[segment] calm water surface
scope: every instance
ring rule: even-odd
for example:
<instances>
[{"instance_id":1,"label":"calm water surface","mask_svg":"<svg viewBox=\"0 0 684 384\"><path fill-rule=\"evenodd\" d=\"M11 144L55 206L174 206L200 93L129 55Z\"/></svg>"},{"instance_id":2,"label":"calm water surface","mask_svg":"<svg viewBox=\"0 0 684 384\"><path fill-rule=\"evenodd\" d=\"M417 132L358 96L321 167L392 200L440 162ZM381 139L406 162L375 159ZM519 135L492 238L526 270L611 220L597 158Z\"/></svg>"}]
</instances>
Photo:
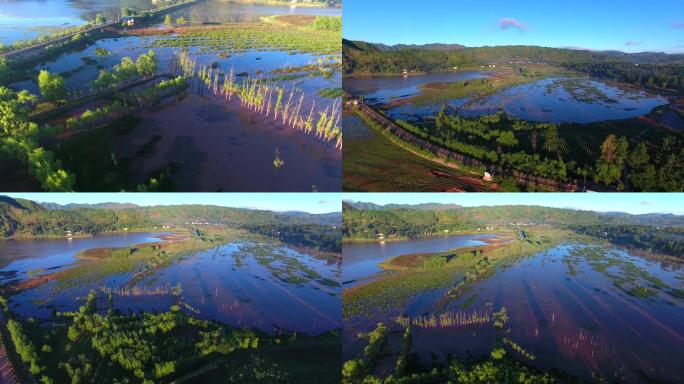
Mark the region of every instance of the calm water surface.
<instances>
[{"instance_id":1,"label":"calm water surface","mask_svg":"<svg viewBox=\"0 0 684 384\"><path fill-rule=\"evenodd\" d=\"M212 0L175 11L171 13L173 20L181 16L193 23L199 23L254 22L259 21L260 17L271 15L314 15L341 16L342 12L341 8L333 7L295 7L266 5L244 4L227 1L221 1Z\"/></svg>"},{"instance_id":2,"label":"calm water surface","mask_svg":"<svg viewBox=\"0 0 684 384\"><path fill-rule=\"evenodd\" d=\"M247 327L267 332L294 331L316 334L340 327L341 308L339 279L340 271L338 266L281 245L237 240L210 250L197 252L174 260L170 265L140 275L142 265L134 271L121 273L104 271L90 277L62 281L54 279L11 296L10 306L14 312L26 317L47 318L55 311L73 311L83 304L83 298L92 290L97 291L101 305L106 306L108 294L112 294L115 308L125 313L136 313L140 311L167 311L172 304L179 304L187 312L203 319L217 320L236 327ZM2 243L1 253L14 261L1 270L7 283L9 271L23 271L13 273L13 279L29 277L24 271L42 268L49 269L41 274L55 272L49 268L58 266L64 269L79 265L74 256L75 252L94 247L129 245L154 239L150 233L124 237L101 237L70 242L65 240L10 242Z\"/></svg>"},{"instance_id":3,"label":"calm water surface","mask_svg":"<svg viewBox=\"0 0 684 384\"><path fill-rule=\"evenodd\" d=\"M162 241L158 238L168 233L128 233L126 234L93 236L85 238L78 238L70 240L62 239L16 240L0 241L0 284L5 284L12 280L23 280L28 278L28 271L42 269L54 271L62 269L66 266L77 261L76 254L87 249L109 247L122 247L136 244Z\"/></svg>"},{"instance_id":4,"label":"calm water surface","mask_svg":"<svg viewBox=\"0 0 684 384\"><path fill-rule=\"evenodd\" d=\"M422 75L414 75L405 77L401 76L377 76L349 77L345 78L343 86L345 90L356 96L363 96L368 103L374 103L385 104L393 100L405 98L419 94L419 90L420 86L431 83L444 82L458 82L476 79L485 78L491 75L491 72L469 71L462 72L436 73L430 73Z\"/></svg>"},{"instance_id":5,"label":"calm water surface","mask_svg":"<svg viewBox=\"0 0 684 384\"><path fill-rule=\"evenodd\" d=\"M563 123L590 123L599 121L627 119L647 114L657 107L668 103L667 99L638 90L610 84L595 80L561 77L554 77L516 86L502 90L490 96L474 98L460 98L432 104L406 104L390 108L387 112L392 118L410 121L437 115L444 105L465 116L472 117L493 114L499 111L503 111L512 116L529 121ZM475 72L440 73L405 77L399 76L367 77L352 77L344 79L344 88L355 95L364 96L368 103L383 106L397 99L403 99L420 94L419 87L424 84L457 82L487 77L492 72Z\"/></svg>"},{"instance_id":6,"label":"calm water surface","mask_svg":"<svg viewBox=\"0 0 684 384\"><path fill-rule=\"evenodd\" d=\"M398 313L414 316L447 313L490 313L505 306L511 319L505 324L510 331L505 335L537 357L527 363L545 369L555 368L591 382L602 380L618 382L678 382L684 375L684 367L675 356L684 356L684 299L672 293L672 289L684 290L684 271L683 267L644 259L615 248L602 248L579 244L568 244L519 260L499 269L494 276L473 284L471 288L456 298L443 296L444 291L420 295L403 309L391 314L378 315L361 328L370 328L379 321L389 321ZM413 328L413 351L418 353L424 363L431 361L431 353L444 360L449 354L462 358L487 355L501 336L490 324L455 327L429 328ZM650 289L654 293L647 298L628 293L633 284ZM381 364L384 370L394 363L388 359ZM525 359L513 351L515 358ZM597 249L601 256L591 255ZM657 288L653 282L657 282L664 288Z\"/></svg>"},{"instance_id":7,"label":"calm water surface","mask_svg":"<svg viewBox=\"0 0 684 384\"><path fill-rule=\"evenodd\" d=\"M157 2L152 0L90 0L86 1L68 0L0 0L0 44L11 44L16 41L36 38L42 35L81 25L94 20L98 12L109 19L116 18L124 6L139 10L155 8ZM258 21L261 16L292 14L341 16L341 8L331 7L298 7L243 4L230 1L210 0L192 6L183 8L171 13L173 19L183 16L191 22L203 23L250 22Z\"/></svg>"},{"instance_id":8,"label":"calm water surface","mask_svg":"<svg viewBox=\"0 0 684 384\"><path fill-rule=\"evenodd\" d=\"M643 91L618 87L594 80L566 78L549 78L503 90L489 97L472 101L463 105L465 115L477 116L495 113L501 109L508 114L528 121L564 123L590 123L598 121L626 119L647 114L657 107L669 103L664 97L650 95Z\"/></svg>"},{"instance_id":9,"label":"calm water surface","mask_svg":"<svg viewBox=\"0 0 684 384\"><path fill-rule=\"evenodd\" d=\"M446 236L390 242L383 244L378 243L344 244L343 249L343 284L345 288L363 283L368 278L382 271L378 264L386 259L407 254L444 252L456 248L486 244L478 239L495 237L495 235L483 235L462 235Z\"/></svg>"},{"instance_id":10,"label":"calm water surface","mask_svg":"<svg viewBox=\"0 0 684 384\"><path fill-rule=\"evenodd\" d=\"M0 0L0 44L10 44L16 41L36 38L42 35L64 29L82 25L94 19L99 12L110 19L117 17L122 7L130 7L136 9L149 9L155 7L152 0L91 0L87 1L65 0Z\"/></svg>"}]
</instances>

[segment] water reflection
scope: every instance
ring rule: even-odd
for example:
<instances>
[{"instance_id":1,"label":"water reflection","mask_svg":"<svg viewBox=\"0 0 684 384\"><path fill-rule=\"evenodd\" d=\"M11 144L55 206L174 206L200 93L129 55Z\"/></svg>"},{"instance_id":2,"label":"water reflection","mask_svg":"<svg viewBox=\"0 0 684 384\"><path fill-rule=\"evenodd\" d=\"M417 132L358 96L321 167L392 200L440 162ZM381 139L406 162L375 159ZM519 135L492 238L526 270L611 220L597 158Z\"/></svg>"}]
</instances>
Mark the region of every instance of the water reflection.
<instances>
[{"instance_id":1,"label":"water reflection","mask_svg":"<svg viewBox=\"0 0 684 384\"><path fill-rule=\"evenodd\" d=\"M86 296L90 290L96 290L103 300L109 295L115 296L115 308L125 313L136 313L140 311L166 311L173 304L178 304L199 318L220 321L234 326L259 329L265 332L295 331L316 334L340 327L341 310L339 276L339 267L301 252L277 244L236 241L210 250L197 252L173 261L170 265L155 270L151 273L105 271L93 274L94 278L66 281L59 278L47 279L43 284L26 289L10 297L10 308L23 317L48 318L56 311L74 311L83 303L77 300ZM3 254L17 260L6 266L0 272L13 275L13 279L28 278L24 271L58 265L65 269L75 267L79 262L72 256L78 251L94 247L129 245L152 239L146 233L137 235L101 237L70 242L65 240L12 242L0 243ZM56 272L52 269L41 273Z\"/></svg>"},{"instance_id":2,"label":"water reflection","mask_svg":"<svg viewBox=\"0 0 684 384\"><path fill-rule=\"evenodd\" d=\"M347 288L366 282L366 279L382 271L378 264L387 259L401 255L419 253L431 253L444 252L456 248L486 244L478 239L495 237L495 235L480 234L482 235L467 235L443 236L424 239L417 239L402 241L392 241L384 243L356 244L345 244L343 250L343 286Z\"/></svg>"},{"instance_id":3,"label":"water reflection","mask_svg":"<svg viewBox=\"0 0 684 384\"><path fill-rule=\"evenodd\" d=\"M392 106L387 112L393 119L413 120L436 115L445 105L465 116L472 117L493 114L501 110L512 116L529 121L542 122L590 123L600 121L626 119L647 114L655 108L668 103L665 98L638 90L595 80L563 77L554 77L508 88L486 97L452 99L443 102L422 104L401 103L397 106ZM385 105L396 100L404 99L420 94L420 86L431 83L442 83L457 82L486 77L492 73L474 71L411 76L355 77L345 79L344 88L353 94L365 97L366 101L372 104Z\"/></svg>"}]
</instances>

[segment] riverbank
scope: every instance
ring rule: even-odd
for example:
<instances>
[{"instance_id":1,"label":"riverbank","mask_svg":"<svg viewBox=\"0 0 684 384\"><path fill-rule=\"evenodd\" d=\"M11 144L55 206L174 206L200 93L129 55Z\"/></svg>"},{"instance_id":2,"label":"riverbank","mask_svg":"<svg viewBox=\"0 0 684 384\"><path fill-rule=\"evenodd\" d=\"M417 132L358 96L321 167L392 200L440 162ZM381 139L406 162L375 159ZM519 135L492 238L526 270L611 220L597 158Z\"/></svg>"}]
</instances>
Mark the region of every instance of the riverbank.
<instances>
[{"instance_id":1,"label":"riverbank","mask_svg":"<svg viewBox=\"0 0 684 384\"><path fill-rule=\"evenodd\" d=\"M287 1L267 0L229 0L232 2L243 4L265 5L276 6L286 6L292 8L317 8L328 7L328 2L291 2Z\"/></svg>"},{"instance_id":2,"label":"riverbank","mask_svg":"<svg viewBox=\"0 0 684 384\"><path fill-rule=\"evenodd\" d=\"M342 244L361 244L387 242L395 242L413 240L455 236L466 235L480 235L497 234L501 232L490 230L481 231L475 230L462 230L464 231L442 232L438 232L431 234L423 235L419 237L413 238L401 236L385 238L385 240L360 238L349 238L347 237L342 239ZM489 238L482 238L476 240L485 241L483 242L496 241Z\"/></svg>"},{"instance_id":3,"label":"riverbank","mask_svg":"<svg viewBox=\"0 0 684 384\"><path fill-rule=\"evenodd\" d=\"M73 238L72 239L90 238L98 236L121 235L131 233L149 233L160 232L159 228L160 227L152 227L148 228L139 228L117 231L109 231L94 233L89 233L73 234L69 237L63 234L59 235L37 235L19 234L4 238L0 238L0 241L20 241L43 240L56 240ZM172 232L179 233L184 231L178 228L171 228L167 229L163 229L161 232Z\"/></svg>"}]
</instances>

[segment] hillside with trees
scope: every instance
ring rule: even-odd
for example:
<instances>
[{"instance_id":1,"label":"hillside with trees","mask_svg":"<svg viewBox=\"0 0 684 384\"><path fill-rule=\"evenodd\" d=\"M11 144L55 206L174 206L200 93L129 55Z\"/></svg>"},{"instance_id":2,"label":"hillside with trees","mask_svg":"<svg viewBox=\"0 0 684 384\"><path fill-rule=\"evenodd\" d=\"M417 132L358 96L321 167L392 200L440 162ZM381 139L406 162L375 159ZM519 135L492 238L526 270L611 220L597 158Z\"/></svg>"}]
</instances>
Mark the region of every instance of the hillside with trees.
<instances>
[{"instance_id":1,"label":"hillside with trees","mask_svg":"<svg viewBox=\"0 0 684 384\"><path fill-rule=\"evenodd\" d=\"M33 201L0 196L0 238L39 237L63 237L66 230L87 235L94 235L113 232L154 230L165 225L174 226L187 226L193 223L205 223L243 229L253 232L278 238L285 243L333 252L341 252L338 229L341 222L340 212L319 215L300 212L292 212L286 213L214 206L189 205L140 207L113 209L111 204L104 204L108 208L81 206L70 209L54 209L58 207L53 205L51 210Z\"/></svg>"},{"instance_id":2,"label":"hillside with trees","mask_svg":"<svg viewBox=\"0 0 684 384\"><path fill-rule=\"evenodd\" d=\"M614 243L664 254L681 257L684 246L684 216L665 214L632 215L624 213L606 213L535 206L495 206L465 207L441 209L435 204L431 208L404 206L397 207L377 206L369 206L364 203L344 202L343 207L343 224L342 228L343 240L360 241L377 239L377 234L382 234L387 238L417 238L458 231L486 231L486 227L506 227L521 228L539 225L570 229L577 233L608 240Z\"/></svg>"},{"instance_id":3,"label":"hillside with trees","mask_svg":"<svg viewBox=\"0 0 684 384\"><path fill-rule=\"evenodd\" d=\"M655 53L628 54L619 52L602 52L583 50L527 46L466 47L455 44L432 44L420 46L401 45L389 46L359 41L343 40L344 74L363 73L378 73L399 74L405 69L412 72L434 72L451 70L455 67L478 66L491 64L530 63L541 63L555 65L583 66L593 62L620 68L627 64L684 64L684 55L671 55Z\"/></svg>"}]
</instances>

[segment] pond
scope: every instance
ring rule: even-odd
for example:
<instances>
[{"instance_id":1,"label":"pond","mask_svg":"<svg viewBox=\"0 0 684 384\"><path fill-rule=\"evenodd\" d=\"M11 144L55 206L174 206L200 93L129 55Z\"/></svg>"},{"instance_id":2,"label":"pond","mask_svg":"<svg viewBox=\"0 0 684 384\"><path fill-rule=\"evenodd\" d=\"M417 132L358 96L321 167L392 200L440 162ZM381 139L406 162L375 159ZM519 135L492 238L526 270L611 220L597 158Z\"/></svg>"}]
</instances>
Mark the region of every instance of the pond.
<instances>
[{"instance_id":1,"label":"pond","mask_svg":"<svg viewBox=\"0 0 684 384\"><path fill-rule=\"evenodd\" d=\"M404 99L420 94L420 85L435 83L449 83L487 77L488 72L454 72L450 73L420 75L404 77L398 76L370 77L352 77L344 79L344 88L355 95L364 96L368 103L388 107L387 114L394 119L413 121L437 115L444 105L464 116L473 117L492 114L503 111L512 116L528 121L562 123L578 123L583 124L603 121L627 119L647 114L657 107L668 104L667 99L632 88L584 78L560 77L552 77L504 89L488 96L458 98L438 103L423 103L419 104L401 103L397 106L387 105L393 101Z\"/></svg>"},{"instance_id":2,"label":"pond","mask_svg":"<svg viewBox=\"0 0 684 384\"><path fill-rule=\"evenodd\" d=\"M235 327L245 327L273 334L296 331L314 335L340 327L341 305L338 266L276 243L236 240L209 250L193 252L149 273L121 272L102 270L89 276L97 277L72 281L48 279L43 284L23 290L9 297L11 310L22 317L49 318L54 311L75 311L90 290L96 290L100 300L107 301L108 295L112 295L115 308L124 313L153 312L167 311L172 304L178 304L188 313L199 318L219 321ZM78 251L93 247L130 245L139 241L147 241L151 235L136 235L128 238L128 242L119 237L99 237L86 240L68 240L7 242L2 249L3 254L22 258L1 270L6 275L17 269L30 269L58 267L68 269L80 264L73 256ZM94 261L91 268L99 268L99 261Z\"/></svg>"},{"instance_id":3,"label":"pond","mask_svg":"<svg viewBox=\"0 0 684 384\"><path fill-rule=\"evenodd\" d=\"M487 234L473 234L471 235L454 235L398 241L391 241L384 243L375 242L371 243L343 244L343 284L345 288L368 282L368 279L384 270L378 264L387 259L405 254L445 252L452 249L486 244L479 239L496 237L495 235Z\"/></svg>"},{"instance_id":4,"label":"pond","mask_svg":"<svg viewBox=\"0 0 684 384\"><path fill-rule=\"evenodd\" d=\"M489 314L505 306L510 318L505 327L504 336L518 344L535 358L531 359L507 348L515 358L542 369L553 368L588 381L644 382L677 382L684 374L684 368L674 356L684 356L684 269L678 266L637 257L618 248L570 243L503 265L492 276L476 282L456 297L439 292L423 295L398 313L412 317L467 316L474 313ZM436 326L413 327L413 349L423 362L442 361L450 354L461 359L487 356L503 333L493 328L491 323L458 325L440 323ZM367 321L369 329L378 321L390 321L385 313ZM389 359L380 365L388 366L393 362Z\"/></svg>"}]
</instances>

